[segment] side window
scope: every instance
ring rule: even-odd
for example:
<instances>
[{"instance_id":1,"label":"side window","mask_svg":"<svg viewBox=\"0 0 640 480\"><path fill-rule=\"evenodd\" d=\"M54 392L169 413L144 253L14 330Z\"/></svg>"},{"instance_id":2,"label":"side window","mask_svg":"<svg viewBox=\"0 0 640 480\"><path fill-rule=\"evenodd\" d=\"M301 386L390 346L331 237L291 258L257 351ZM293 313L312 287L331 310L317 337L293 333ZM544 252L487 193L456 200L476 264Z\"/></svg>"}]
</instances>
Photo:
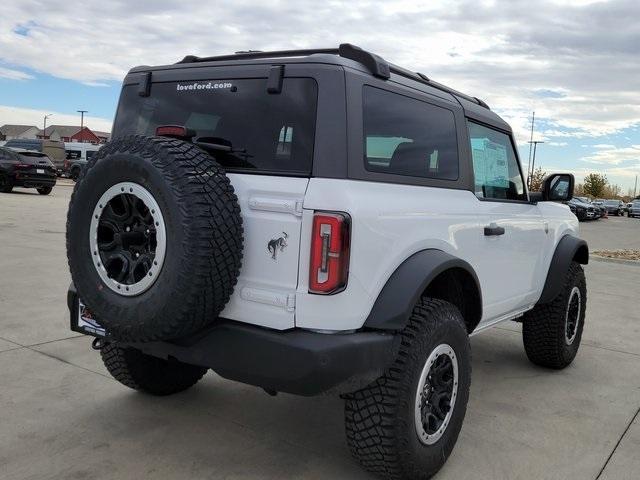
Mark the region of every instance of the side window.
<instances>
[{"instance_id":1,"label":"side window","mask_svg":"<svg viewBox=\"0 0 640 480\"><path fill-rule=\"evenodd\" d=\"M79 150L66 150L66 159L71 159L69 160L77 159L81 158L81 151Z\"/></svg>"},{"instance_id":2,"label":"side window","mask_svg":"<svg viewBox=\"0 0 640 480\"><path fill-rule=\"evenodd\" d=\"M475 181L475 193L477 197L484 198L510 200L527 200L522 177L513 145L508 135L499 131L468 121Z\"/></svg>"},{"instance_id":3,"label":"side window","mask_svg":"<svg viewBox=\"0 0 640 480\"><path fill-rule=\"evenodd\" d=\"M363 91L364 153L365 168L370 171L401 175L453 180L458 179L458 157L456 131L454 116L450 110L376 88L365 86Z\"/></svg>"}]
</instances>

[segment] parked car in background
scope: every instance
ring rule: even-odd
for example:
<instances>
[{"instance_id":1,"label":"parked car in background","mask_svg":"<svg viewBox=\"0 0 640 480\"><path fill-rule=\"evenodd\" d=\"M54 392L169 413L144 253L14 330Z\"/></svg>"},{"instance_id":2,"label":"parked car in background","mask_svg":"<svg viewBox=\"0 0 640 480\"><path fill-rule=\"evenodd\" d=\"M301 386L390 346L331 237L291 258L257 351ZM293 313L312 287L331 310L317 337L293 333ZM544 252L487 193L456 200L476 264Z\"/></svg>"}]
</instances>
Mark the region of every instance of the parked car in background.
<instances>
[{"instance_id":1,"label":"parked car in background","mask_svg":"<svg viewBox=\"0 0 640 480\"><path fill-rule=\"evenodd\" d=\"M593 207L594 214L593 218L596 219L600 218L605 215L603 206L598 205L587 197L581 196L583 197L574 197L585 203Z\"/></svg>"},{"instance_id":2,"label":"parked car in background","mask_svg":"<svg viewBox=\"0 0 640 480\"><path fill-rule=\"evenodd\" d=\"M632 218L636 217L640 217L640 200L636 199L631 202L628 212L628 217Z\"/></svg>"},{"instance_id":3,"label":"parked car in background","mask_svg":"<svg viewBox=\"0 0 640 480\"><path fill-rule=\"evenodd\" d=\"M572 212L575 214L579 221L590 220L595 218L595 210L594 206L589 203L587 203L580 199L582 197L575 197L570 200L566 202Z\"/></svg>"},{"instance_id":4,"label":"parked car in background","mask_svg":"<svg viewBox=\"0 0 640 480\"><path fill-rule=\"evenodd\" d=\"M0 147L0 192L6 193L10 193L14 187L36 188L38 192L43 195L48 195L52 190L56 183L56 170L52 162L46 154L32 150L12 149L4 147Z\"/></svg>"},{"instance_id":5,"label":"parked car in background","mask_svg":"<svg viewBox=\"0 0 640 480\"><path fill-rule=\"evenodd\" d=\"M63 175L76 180L86 165L88 160L90 160L94 153L100 149L101 145L96 145L88 143L72 142L68 142L64 144L66 157L63 167Z\"/></svg>"},{"instance_id":6,"label":"parked car in background","mask_svg":"<svg viewBox=\"0 0 640 480\"><path fill-rule=\"evenodd\" d=\"M625 203L620 200L616 200L610 199L612 200L605 200L603 206L608 214L619 216L624 216L625 208Z\"/></svg>"},{"instance_id":7,"label":"parked car in background","mask_svg":"<svg viewBox=\"0 0 640 480\"><path fill-rule=\"evenodd\" d=\"M12 139L7 141L4 146L16 149L30 150L44 153L54 165L58 176L62 174L64 163L66 157L64 149L64 143L59 141L52 140L32 139Z\"/></svg>"}]
</instances>

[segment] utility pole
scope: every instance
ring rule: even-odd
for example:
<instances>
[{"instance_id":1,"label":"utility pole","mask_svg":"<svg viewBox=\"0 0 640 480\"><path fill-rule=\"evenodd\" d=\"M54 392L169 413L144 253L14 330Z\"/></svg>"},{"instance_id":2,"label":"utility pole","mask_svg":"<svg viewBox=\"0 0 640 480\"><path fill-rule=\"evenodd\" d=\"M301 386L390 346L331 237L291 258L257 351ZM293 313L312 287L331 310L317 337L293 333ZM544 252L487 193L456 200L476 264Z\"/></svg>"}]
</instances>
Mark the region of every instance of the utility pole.
<instances>
[{"instance_id":1,"label":"utility pole","mask_svg":"<svg viewBox=\"0 0 640 480\"><path fill-rule=\"evenodd\" d=\"M531 127L531 131L529 144L529 156L528 160L527 177L527 181L530 177L531 159L532 155L532 151L533 135L534 131L535 115L535 111L533 111L532 114Z\"/></svg>"},{"instance_id":2,"label":"utility pole","mask_svg":"<svg viewBox=\"0 0 640 480\"><path fill-rule=\"evenodd\" d=\"M531 167L531 174L529 177L528 186L529 190L531 187L531 181L535 168L535 161L537 145L538 144L546 143L543 141L530 141L529 144L533 144L533 153Z\"/></svg>"},{"instance_id":3,"label":"utility pole","mask_svg":"<svg viewBox=\"0 0 640 480\"><path fill-rule=\"evenodd\" d=\"M88 112L87 110L77 110L78 113L81 113L81 127L80 132L83 130L84 126L84 114ZM80 141L82 141L82 133L81 133L80 134Z\"/></svg>"},{"instance_id":4,"label":"utility pole","mask_svg":"<svg viewBox=\"0 0 640 480\"><path fill-rule=\"evenodd\" d=\"M634 192L633 197L635 198L636 196L638 180L638 176L637 173L635 179Z\"/></svg>"},{"instance_id":5,"label":"utility pole","mask_svg":"<svg viewBox=\"0 0 640 480\"><path fill-rule=\"evenodd\" d=\"M44 114L43 131L43 139L46 138L46 128L47 118L48 118L54 114L46 114L45 116Z\"/></svg>"}]
</instances>

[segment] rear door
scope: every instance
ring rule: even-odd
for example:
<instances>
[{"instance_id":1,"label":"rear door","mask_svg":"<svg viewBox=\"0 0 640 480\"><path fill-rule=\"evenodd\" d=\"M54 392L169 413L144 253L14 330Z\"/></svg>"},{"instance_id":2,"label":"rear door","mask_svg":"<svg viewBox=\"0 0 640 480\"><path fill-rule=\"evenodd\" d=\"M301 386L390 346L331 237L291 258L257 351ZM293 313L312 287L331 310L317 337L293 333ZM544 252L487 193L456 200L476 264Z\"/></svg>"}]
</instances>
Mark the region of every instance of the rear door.
<instances>
[{"instance_id":1,"label":"rear door","mask_svg":"<svg viewBox=\"0 0 640 480\"><path fill-rule=\"evenodd\" d=\"M295 324L295 293L297 285L303 201L311 173L314 145L318 85L314 78L284 78L279 92L268 93L268 76L272 66L262 65L248 68L227 68L185 69L175 81L176 72L153 72L154 80L148 97L139 96L137 84L124 87L114 128L114 137L132 132L154 135L156 127L164 125L181 125L194 132L200 140L229 146L228 151L210 150L211 154L225 169L234 187L242 212L244 231L244 245L242 267L233 296L220 316L224 318L280 329L292 328Z\"/></svg>"}]
</instances>

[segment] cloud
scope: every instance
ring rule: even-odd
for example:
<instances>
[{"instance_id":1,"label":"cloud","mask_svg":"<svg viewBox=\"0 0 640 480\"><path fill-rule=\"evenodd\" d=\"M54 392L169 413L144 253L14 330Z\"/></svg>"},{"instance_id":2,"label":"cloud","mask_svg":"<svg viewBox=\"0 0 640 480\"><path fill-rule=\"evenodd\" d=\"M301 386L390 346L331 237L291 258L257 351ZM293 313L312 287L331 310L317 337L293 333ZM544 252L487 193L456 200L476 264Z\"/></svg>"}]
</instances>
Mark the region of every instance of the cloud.
<instances>
[{"instance_id":1,"label":"cloud","mask_svg":"<svg viewBox=\"0 0 640 480\"><path fill-rule=\"evenodd\" d=\"M633 145L626 147L617 148L611 145L595 145L596 151L592 154L584 157L580 160L594 164L609 165L624 165L628 168L640 168L640 145Z\"/></svg>"},{"instance_id":2,"label":"cloud","mask_svg":"<svg viewBox=\"0 0 640 480\"><path fill-rule=\"evenodd\" d=\"M34 78L33 76L27 73L20 71L3 67L0 67L0 78L4 78L14 80L29 80Z\"/></svg>"},{"instance_id":3,"label":"cloud","mask_svg":"<svg viewBox=\"0 0 640 480\"><path fill-rule=\"evenodd\" d=\"M640 3L636 0L537 0L485 1L469 0L399 1L375 2L364 0L315 2L308 0L294 2L247 0L232 1L166 0L132 2L128 0L50 0L45 10L39 0L4 3L0 24L0 62L96 86L121 80L130 67L142 64L153 65L173 63L187 54L213 55L251 49L269 50L334 46L347 41L377 53L387 59L483 99L512 125L519 145L528 142L531 110L536 110L536 139L559 146L573 139L600 139L603 144L612 141L603 137L640 127L640 63L637 56L640 43Z\"/></svg>"},{"instance_id":4,"label":"cloud","mask_svg":"<svg viewBox=\"0 0 640 480\"><path fill-rule=\"evenodd\" d=\"M44 115L53 114L47 121L48 125L56 124L71 125L80 125L80 119L78 115L73 115L56 112L24 108L19 108L2 105L0 105L0 119L11 119L10 122L0 120L0 124L8 123L24 125L35 125L42 129ZM84 124L93 130L104 131L111 131L112 121L101 117L84 116Z\"/></svg>"}]
</instances>

